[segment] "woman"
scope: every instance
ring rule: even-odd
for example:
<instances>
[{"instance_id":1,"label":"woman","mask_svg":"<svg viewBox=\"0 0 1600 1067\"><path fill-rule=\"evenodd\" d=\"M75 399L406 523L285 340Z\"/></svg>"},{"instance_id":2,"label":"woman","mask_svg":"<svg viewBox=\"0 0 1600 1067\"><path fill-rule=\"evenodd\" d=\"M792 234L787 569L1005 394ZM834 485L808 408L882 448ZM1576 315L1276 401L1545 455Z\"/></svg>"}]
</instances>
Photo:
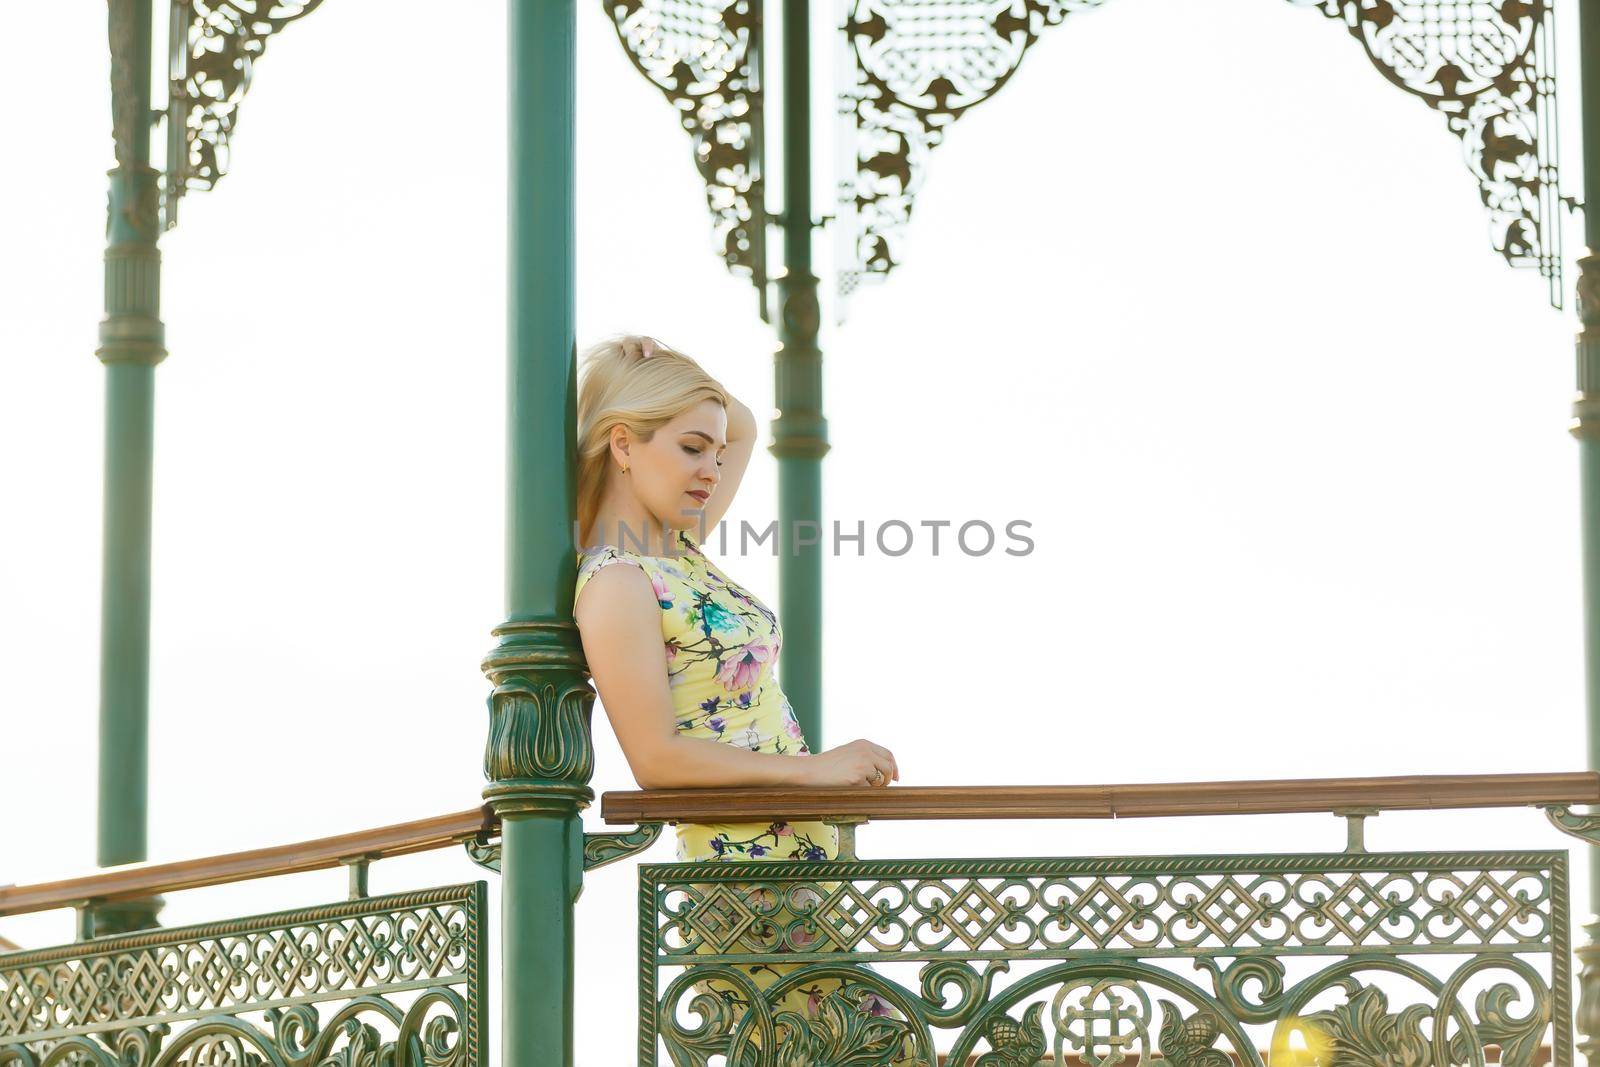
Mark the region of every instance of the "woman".
<instances>
[{"instance_id":1,"label":"woman","mask_svg":"<svg viewBox=\"0 0 1600 1067\"><path fill-rule=\"evenodd\" d=\"M636 780L645 789L739 786L886 786L900 777L890 749L861 739L812 755L775 675L783 635L774 612L703 555L699 542L726 514L754 450L756 428L753 414L689 358L645 336L606 340L585 353L579 381L577 501L579 560L574 613L597 692ZM836 828L818 821L753 822L677 826L678 861L835 859L838 846ZM827 981L785 997L776 1010L816 1010L818 998L840 987ZM742 969L763 990L790 965L757 965ZM793 930L786 941L802 950L818 939ZM701 986L737 999L738 991L715 979ZM772 917L781 931L795 918L787 912Z\"/></svg>"}]
</instances>

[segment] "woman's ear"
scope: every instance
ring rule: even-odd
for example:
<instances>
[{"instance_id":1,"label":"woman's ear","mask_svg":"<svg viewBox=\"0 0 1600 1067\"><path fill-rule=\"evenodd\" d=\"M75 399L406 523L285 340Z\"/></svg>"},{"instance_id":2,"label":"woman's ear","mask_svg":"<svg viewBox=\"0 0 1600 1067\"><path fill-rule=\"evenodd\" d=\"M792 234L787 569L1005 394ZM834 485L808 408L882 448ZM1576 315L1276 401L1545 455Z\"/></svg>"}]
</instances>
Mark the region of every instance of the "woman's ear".
<instances>
[{"instance_id":1,"label":"woman's ear","mask_svg":"<svg viewBox=\"0 0 1600 1067\"><path fill-rule=\"evenodd\" d=\"M627 429L619 424L611 429L609 441L612 458L619 468L626 468L630 463L629 449L631 445Z\"/></svg>"}]
</instances>

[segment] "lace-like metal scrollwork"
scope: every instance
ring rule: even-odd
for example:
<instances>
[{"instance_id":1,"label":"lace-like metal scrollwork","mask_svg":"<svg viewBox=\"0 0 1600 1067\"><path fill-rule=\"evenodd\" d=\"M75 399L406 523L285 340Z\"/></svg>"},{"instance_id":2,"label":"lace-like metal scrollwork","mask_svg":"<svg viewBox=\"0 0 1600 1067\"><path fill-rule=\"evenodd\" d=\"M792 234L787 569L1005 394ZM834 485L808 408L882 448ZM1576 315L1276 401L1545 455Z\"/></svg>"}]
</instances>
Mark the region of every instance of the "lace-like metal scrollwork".
<instances>
[{"instance_id":1,"label":"lace-like metal scrollwork","mask_svg":"<svg viewBox=\"0 0 1600 1067\"><path fill-rule=\"evenodd\" d=\"M644 851L658 839L664 828L661 823L645 823L632 830L619 832L585 833L583 849L584 870L591 870L613 863ZM471 861L484 868L499 873L501 869L501 842L481 834L463 844Z\"/></svg>"},{"instance_id":2,"label":"lace-like metal scrollwork","mask_svg":"<svg viewBox=\"0 0 1600 1067\"><path fill-rule=\"evenodd\" d=\"M501 872L501 842L497 839L491 840L487 835L480 833L473 838L464 842L464 848L469 858L480 867L497 873Z\"/></svg>"},{"instance_id":3,"label":"lace-like metal scrollwork","mask_svg":"<svg viewBox=\"0 0 1600 1067\"><path fill-rule=\"evenodd\" d=\"M696 166L704 182L719 250L731 272L750 279L759 293L761 318L767 320L766 220L763 178L763 124L760 60L762 42L761 1L753 0L605 0L617 33L633 65L668 98L692 140Z\"/></svg>"},{"instance_id":4,"label":"lace-like metal scrollwork","mask_svg":"<svg viewBox=\"0 0 1600 1067\"><path fill-rule=\"evenodd\" d=\"M169 144L163 203L166 229L176 226L178 201L189 190L210 190L228 171L230 142L237 123L240 105L251 83L255 62L262 57L270 37L317 8L323 0L181 0L173 4L168 118Z\"/></svg>"},{"instance_id":5,"label":"lace-like metal scrollwork","mask_svg":"<svg viewBox=\"0 0 1600 1067\"><path fill-rule=\"evenodd\" d=\"M584 870L593 870L644 851L660 837L664 827L663 823L645 823L632 830L619 832L584 833Z\"/></svg>"},{"instance_id":6,"label":"lace-like metal scrollwork","mask_svg":"<svg viewBox=\"0 0 1600 1067\"><path fill-rule=\"evenodd\" d=\"M1292 0L1293 5L1313 7L1341 22L1362 45L1376 68L1389 80L1440 113L1453 134L1459 137L1489 216L1493 247L1514 267L1534 267L1549 282L1551 305L1562 307L1560 217L1553 3L1543 0Z\"/></svg>"},{"instance_id":7,"label":"lace-like metal scrollwork","mask_svg":"<svg viewBox=\"0 0 1600 1067\"><path fill-rule=\"evenodd\" d=\"M1556 1067L1571 1067L1572 986L1564 852L1348 853L1217 857L727 862L644 865L640 885L641 1061L663 1050L676 1063L726 1061L760 1067L804 1062L903 1067L931 1061L935 1029L952 1033L948 1061L999 1067L1079 1059L1091 1067L1162 1060L1176 1067L1262 1067L1263 1061L1484 1065L1491 1045L1507 1067L1533 1067L1546 1044Z\"/></svg>"},{"instance_id":8,"label":"lace-like metal scrollwork","mask_svg":"<svg viewBox=\"0 0 1600 1067\"><path fill-rule=\"evenodd\" d=\"M1548 0L1289 0L1341 20L1385 77L1439 112L1462 143L1489 217L1493 246L1512 266L1537 268L1549 284L1552 305L1562 306L1560 220L1555 92L1553 8ZM1000 5L972 0L930 4L915 0L854 0L842 31L854 64L850 82L840 90L839 110L854 157L853 172L841 176L838 198L839 315L864 280L885 278L899 263L914 201L926 176L928 157L958 118L999 91L1045 28L1100 5L1104 0L1030 0Z\"/></svg>"},{"instance_id":9,"label":"lace-like metal scrollwork","mask_svg":"<svg viewBox=\"0 0 1600 1067\"><path fill-rule=\"evenodd\" d=\"M10 954L0 966L0 1067L142 1067L229 1064L414 1064L432 1067L473 1067L487 1062L484 1003L485 885L480 882L175 929L159 929Z\"/></svg>"},{"instance_id":10,"label":"lace-like metal scrollwork","mask_svg":"<svg viewBox=\"0 0 1600 1067\"><path fill-rule=\"evenodd\" d=\"M1549 820L1556 828L1569 835L1595 845L1600 845L1600 813L1582 813L1574 812L1566 805L1545 805L1544 809Z\"/></svg>"},{"instance_id":11,"label":"lace-like metal scrollwork","mask_svg":"<svg viewBox=\"0 0 1600 1067\"><path fill-rule=\"evenodd\" d=\"M1058 24L1070 14L1098 7L1104 0L1023 0L1021 7L966 0L932 5L915 0L854 0L842 31L854 60L853 82L841 87L838 111L847 128L846 142L854 146L853 172L841 175L837 200L838 315L841 322L847 300L866 278L885 278L898 264L915 197L925 179L929 154L959 117L997 93L1020 66L1024 55L1046 26Z\"/></svg>"}]
</instances>

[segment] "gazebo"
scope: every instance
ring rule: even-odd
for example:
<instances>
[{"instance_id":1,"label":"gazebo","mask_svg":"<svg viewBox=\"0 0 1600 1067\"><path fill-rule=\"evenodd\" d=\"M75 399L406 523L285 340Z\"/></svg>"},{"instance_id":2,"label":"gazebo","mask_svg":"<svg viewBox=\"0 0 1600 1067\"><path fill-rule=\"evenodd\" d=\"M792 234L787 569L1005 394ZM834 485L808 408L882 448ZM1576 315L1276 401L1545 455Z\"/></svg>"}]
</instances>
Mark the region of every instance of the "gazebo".
<instances>
[{"instance_id":1,"label":"gazebo","mask_svg":"<svg viewBox=\"0 0 1600 1067\"><path fill-rule=\"evenodd\" d=\"M508 515L504 615L482 667L491 684L482 805L425 820L244 853L150 864L146 846L151 484L156 366L167 356L160 306L160 234L176 224L184 197L221 183L255 67L278 32L311 32L321 0L171 0L163 107L151 98L153 0L108 0L114 146L99 357L106 366L106 495L99 780L99 875L0 890L0 915L77 908L78 941L0 953L0 1064L487 1063L492 1043L508 1066L573 1062L573 908L587 872L645 851L670 823L713 818L820 818L841 828L841 857L820 867L806 863L644 864L639 867L638 1063L1114 1065L1138 1056L1199 1065L1373 1060L1564 1067L1600 1045L1593 927L1575 1004L1566 854L1547 842L1520 852L1369 852L1363 820L1382 810L1534 806L1557 831L1600 845L1600 777L1600 470L1594 389L1600 388L1600 226L1584 213L1587 249L1577 262L1577 394L1571 426L1582 456L1590 768L1569 773L885 790L620 792L601 798L606 832L584 832L579 813L592 802L591 688L571 615L574 390L574 6L564 0L510 0ZM786 687L812 740L823 738L821 539L821 471L828 444L819 338L825 302L841 310L900 264L916 197L952 124L1006 86L1040 36L1092 14L1099 0L855 0L838 34L856 77L837 100L856 149L830 214L842 265L826 286L813 270L810 2L781 3L782 56L767 55L762 0L629 0L605 5L626 54L674 110L705 186L715 252L757 289L756 309L777 332L772 455L777 458ZM1492 252L1547 279L1552 303L1563 303L1560 215L1600 196L1600 16L1580 0L1584 196L1563 196L1555 131L1554 6L1537 0L1290 0L1344 27L1380 74L1456 133L1491 226ZM867 820L1127 817L1324 811L1347 821L1342 852L1267 855L874 860L857 856L854 828ZM350 871L347 901L169 930L158 923L162 893L340 865ZM501 938L489 944L484 881L372 897L368 866L388 856L461 847L502 884ZM771 211L765 179L767 143L782 143L784 207ZM775 1005L822 979L838 985L802 1017ZM755 987L740 966L795 964L770 990ZM779 59L783 113L765 110L765 70ZM489 1026L490 959L498 965L502 1018ZM713 976L742 993L718 998L696 985ZM160 169L151 148L157 128L166 136Z\"/></svg>"}]
</instances>

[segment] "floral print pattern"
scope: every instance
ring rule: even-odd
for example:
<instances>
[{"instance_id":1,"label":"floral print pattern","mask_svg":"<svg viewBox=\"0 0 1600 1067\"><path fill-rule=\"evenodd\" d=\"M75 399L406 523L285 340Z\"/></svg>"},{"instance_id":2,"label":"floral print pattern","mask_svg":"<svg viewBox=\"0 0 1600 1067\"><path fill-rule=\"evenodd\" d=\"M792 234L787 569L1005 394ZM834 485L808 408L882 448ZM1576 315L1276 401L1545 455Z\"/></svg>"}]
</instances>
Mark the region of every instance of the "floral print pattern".
<instances>
[{"instance_id":1,"label":"floral print pattern","mask_svg":"<svg viewBox=\"0 0 1600 1067\"><path fill-rule=\"evenodd\" d=\"M736 841L721 833L711 836L708 846L716 858L738 860L770 858L776 853L783 852L785 858L820 860L829 858L825 849L805 833L797 834L792 826L786 822L773 822L764 831L747 839Z\"/></svg>"},{"instance_id":2,"label":"floral print pattern","mask_svg":"<svg viewBox=\"0 0 1600 1067\"><path fill-rule=\"evenodd\" d=\"M624 562L640 568L649 577L660 611L664 659L679 734L731 744L758 753L810 755L800 724L778 683L776 672L783 636L775 613L711 562L688 531L678 531L673 542L674 556L650 556L608 545L579 552L574 604L589 579L605 566ZM679 861L778 859L824 860L837 855L837 830L818 822L680 824L677 828Z\"/></svg>"},{"instance_id":3,"label":"floral print pattern","mask_svg":"<svg viewBox=\"0 0 1600 1067\"><path fill-rule=\"evenodd\" d=\"M743 646L724 661L717 674L717 679L725 689L731 692L746 690L755 685L760 677L762 665L772 656L772 649L763 641L757 640Z\"/></svg>"}]
</instances>

